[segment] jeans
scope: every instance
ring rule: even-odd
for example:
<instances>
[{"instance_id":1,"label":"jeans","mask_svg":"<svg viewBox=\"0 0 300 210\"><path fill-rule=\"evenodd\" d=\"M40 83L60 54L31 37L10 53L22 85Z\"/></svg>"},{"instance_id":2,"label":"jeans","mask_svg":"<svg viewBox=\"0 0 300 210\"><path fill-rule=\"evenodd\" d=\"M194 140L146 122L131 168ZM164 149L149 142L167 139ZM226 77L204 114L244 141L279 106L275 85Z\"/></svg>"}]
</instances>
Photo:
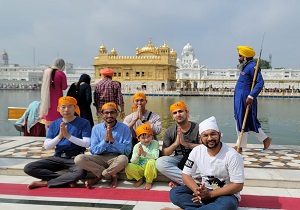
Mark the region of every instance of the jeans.
<instances>
[{"instance_id":1,"label":"jeans","mask_svg":"<svg viewBox=\"0 0 300 210\"><path fill-rule=\"evenodd\" d=\"M174 204L185 210L194 210L198 209L205 210L237 210L238 206L238 202L237 198L233 195L220 196L220 197L215 198L203 201L203 203L195 202L195 204L192 200L193 196L193 191L188 188L187 186L183 185L184 186L179 186L171 189L170 194L170 199L172 202Z\"/></svg>"},{"instance_id":2,"label":"jeans","mask_svg":"<svg viewBox=\"0 0 300 210\"><path fill-rule=\"evenodd\" d=\"M177 156L165 156L159 157L156 161L156 166L157 170L165 176L172 180L172 181L177 183L177 184L181 185L183 184L182 177L182 170L177 167L179 166L177 166L181 159L182 159L183 155L179 155Z\"/></svg>"}]
</instances>

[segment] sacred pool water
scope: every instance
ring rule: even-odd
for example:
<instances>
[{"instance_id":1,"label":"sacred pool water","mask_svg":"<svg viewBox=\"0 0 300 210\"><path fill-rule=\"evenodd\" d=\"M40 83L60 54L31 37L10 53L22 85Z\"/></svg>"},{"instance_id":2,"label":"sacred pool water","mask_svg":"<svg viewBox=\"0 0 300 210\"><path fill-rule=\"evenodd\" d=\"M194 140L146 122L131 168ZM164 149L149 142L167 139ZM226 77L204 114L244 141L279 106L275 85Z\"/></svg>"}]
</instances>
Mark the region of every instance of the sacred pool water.
<instances>
[{"instance_id":1,"label":"sacred pool water","mask_svg":"<svg viewBox=\"0 0 300 210\"><path fill-rule=\"evenodd\" d=\"M165 129L173 123L169 113L169 106L173 103L180 100L185 102L190 112L190 120L198 123L211 116L215 116L217 119L219 127L223 135L223 141L232 143L236 141L235 122L233 116L233 97L212 97L190 96L181 97L177 96L148 96L147 109L157 113L161 116L163 123L163 130L158 139L161 139ZM299 99L264 98L259 98L259 108L258 115L264 131L273 138L273 144L286 145L300 145L300 140L299 136L300 132L300 124ZM40 100L40 91L28 90L0 90L1 99L0 100L0 136L16 136L20 134L16 131L13 125L15 121L7 121L7 107L27 107L33 100ZM124 96L125 104L125 109L126 115L130 113L132 103L131 96ZM249 143L259 143L253 136L249 135ZM91 109L95 112L94 108Z\"/></svg>"}]
</instances>

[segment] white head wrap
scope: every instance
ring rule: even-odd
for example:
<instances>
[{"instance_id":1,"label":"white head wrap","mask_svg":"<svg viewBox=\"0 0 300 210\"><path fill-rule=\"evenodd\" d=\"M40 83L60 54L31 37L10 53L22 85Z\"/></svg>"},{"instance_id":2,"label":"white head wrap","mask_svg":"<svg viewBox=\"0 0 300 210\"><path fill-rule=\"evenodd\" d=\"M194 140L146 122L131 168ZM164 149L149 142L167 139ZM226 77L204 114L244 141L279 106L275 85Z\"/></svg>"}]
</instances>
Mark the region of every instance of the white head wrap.
<instances>
[{"instance_id":1,"label":"white head wrap","mask_svg":"<svg viewBox=\"0 0 300 210\"><path fill-rule=\"evenodd\" d=\"M201 136L202 132L203 132L207 130L214 130L219 132L219 130L216 120L217 119L213 116L203 121L199 124L199 133Z\"/></svg>"},{"instance_id":2,"label":"white head wrap","mask_svg":"<svg viewBox=\"0 0 300 210\"><path fill-rule=\"evenodd\" d=\"M63 59L59 58L57 58L54 62L52 66L50 67L53 69L57 69L63 71L65 67L65 61Z\"/></svg>"}]
</instances>

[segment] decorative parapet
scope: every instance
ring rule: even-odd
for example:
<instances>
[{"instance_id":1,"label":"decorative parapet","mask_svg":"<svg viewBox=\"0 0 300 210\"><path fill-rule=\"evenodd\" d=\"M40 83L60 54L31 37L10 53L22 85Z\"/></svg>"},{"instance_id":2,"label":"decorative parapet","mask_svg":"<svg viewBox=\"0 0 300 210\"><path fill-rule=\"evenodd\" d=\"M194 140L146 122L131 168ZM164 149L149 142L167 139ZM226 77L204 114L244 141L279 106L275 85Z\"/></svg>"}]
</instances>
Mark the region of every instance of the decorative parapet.
<instances>
[{"instance_id":1,"label":"decorative parapet","mask_svg":"<svg viewBox=\"0 0 300 210\"><path fill-rule=\"evenodd\" d=\"M161 56L108 56L108 59L113 60L128 60L132 59L132 60L136 59L141 60L145 59L148 60L153 59L160 60L161 58Z\"/></svg>"}]
</instances>

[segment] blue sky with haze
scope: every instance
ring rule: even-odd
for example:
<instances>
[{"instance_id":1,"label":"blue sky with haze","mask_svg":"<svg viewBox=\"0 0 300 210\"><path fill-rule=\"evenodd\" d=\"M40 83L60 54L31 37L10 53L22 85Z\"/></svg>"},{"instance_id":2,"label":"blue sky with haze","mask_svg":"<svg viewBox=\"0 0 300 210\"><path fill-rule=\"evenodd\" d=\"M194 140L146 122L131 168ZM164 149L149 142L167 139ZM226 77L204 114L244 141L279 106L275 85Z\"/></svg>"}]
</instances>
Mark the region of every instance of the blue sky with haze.
<instances>
[{"instance_id":1,"label":"blue sky with haze","mask_svg":"<svg viewBox=\"0 0 300 210\"><path fill-rule=\"evenodd\" d=\"M144 47L151 37L154 45L158 47L165 43L178 52L177 53L180 58L182 49L188 42L193 46L195 53L201 64L211 68L222 68L235 67L237 63L237 56L236 45L251 45L259 53L263 35L265 33L262 58L268 60L272 53L272 66L299 69L300 65L300 22L300 0L254 0L250 1L242 0L153 0L149 1L135 0L35 0L1 0L0 15L0 52L6 49L11 64L15 64L31 66L41 64L50 64L58 56L77 66L89 66L93 64L93 59L98 53L99 46L103 43L109 52L114 47L120 55L135 55L135 49Z\"/></svg>"}]
</instances>

